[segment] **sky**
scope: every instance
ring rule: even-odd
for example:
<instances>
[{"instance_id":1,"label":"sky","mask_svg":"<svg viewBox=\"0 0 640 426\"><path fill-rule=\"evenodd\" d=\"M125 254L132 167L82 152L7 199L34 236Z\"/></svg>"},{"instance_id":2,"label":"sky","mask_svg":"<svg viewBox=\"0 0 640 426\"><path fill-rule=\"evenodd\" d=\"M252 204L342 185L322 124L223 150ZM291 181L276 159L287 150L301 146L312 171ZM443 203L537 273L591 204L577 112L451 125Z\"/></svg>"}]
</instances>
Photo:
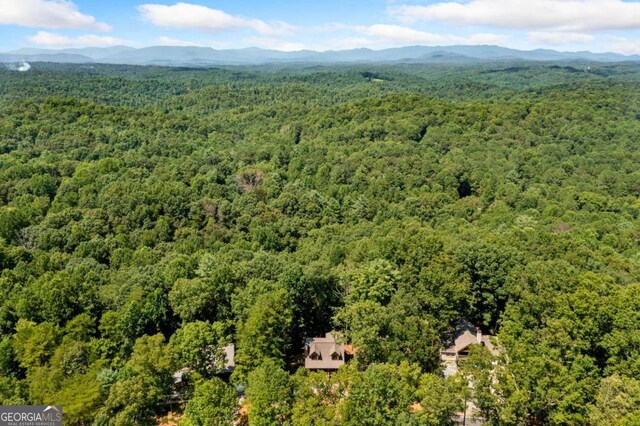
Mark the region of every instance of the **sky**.
<instances>
[{"instance_id":1,"label":"sky","mask_svg":"<svg viewBox=\"0 0 640 426\"><path fill-rule=\"evenodd\" d=\"M77 47L126 45L136 47L159 45L181 45L204 46L220 49L254 47L291 51L307 49L319 51L340 50L363 47L375 49L413 45L496 45L526 50L545 48L566 51L616 52L626 54L640 54L640 0L314 0L186 0L182 1L74 0L0 0L0 51L9 51L24 47L59 49Z\"/></svg>"}]
</instances>

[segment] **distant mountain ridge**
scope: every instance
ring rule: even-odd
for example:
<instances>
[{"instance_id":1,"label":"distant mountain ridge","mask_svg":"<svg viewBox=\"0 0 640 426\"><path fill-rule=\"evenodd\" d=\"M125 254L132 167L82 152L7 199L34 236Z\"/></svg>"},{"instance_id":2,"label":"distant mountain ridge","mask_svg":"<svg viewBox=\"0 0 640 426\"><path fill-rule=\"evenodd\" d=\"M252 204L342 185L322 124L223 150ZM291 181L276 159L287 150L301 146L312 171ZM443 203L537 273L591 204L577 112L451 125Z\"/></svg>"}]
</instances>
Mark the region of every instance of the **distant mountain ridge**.
<instances>
[{"instance_id":1,"label":"distant mountain ridge","mask_svg":"<svg viewBox=\"0 0 640 426\"><path fill-rule=\"evenodd\" d=\"M307 50L288 52L256 48L218 50L206 47L156 46L137 49L125 46L119 46L100 48L81 48L54 50L48 49L26 48L0 54L0 62L33 61L64 63L95 63L145 65L190 66L227 65L255 65L275 63L411 63L470 62L504 60L551 61L572 60L583 60L605 62L640 61L640 55L628 56L616 53L566 52L544 49L525 51L489 45L459 46L411 46L378 50L363 48L347 50L318 52Z\"/></svg>"}]
</instances>

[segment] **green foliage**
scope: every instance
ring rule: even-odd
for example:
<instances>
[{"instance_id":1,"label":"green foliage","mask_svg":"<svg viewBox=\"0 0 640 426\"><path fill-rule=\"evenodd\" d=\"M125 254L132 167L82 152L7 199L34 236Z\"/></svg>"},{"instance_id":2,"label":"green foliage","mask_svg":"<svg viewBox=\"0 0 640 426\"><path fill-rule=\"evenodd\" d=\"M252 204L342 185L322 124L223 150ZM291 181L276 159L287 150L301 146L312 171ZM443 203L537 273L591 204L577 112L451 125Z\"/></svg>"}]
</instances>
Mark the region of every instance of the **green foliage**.
<instances>
[{"instance_id":1,"label":"green foliage","mask_svg":"<svg viewBox=\"0 0 640 426\"><path fill-rule=\"evenodd\" d=\"M507 281L511 269L519 263L518 254L515 250L484 243L475 243L461 246L456 254L456 258L469 275L472 283L471 290L477 303L478 313L474 315L485 324L494 326L502 313L508 296Z\"/></svg>"},{"instance_id":2,"label":"green foliage","mask_svg":"<svg viewBox=\"0 0 640 426\"><path fill-rule=\"evenodd\" d=\"M640 383L636 380L615 374L602 380L596 397L595 404L591 407L590 414L590 420L592 424L597 426L604 425L632 425L640 419Z\"/></svg>"},{"instance_id":3,"label":"green foliage","mask_svg":"<svg viewBox=\"0 0 640 426\"><path fill-rule=\"evenodd\" d=\"M178 365L185 367L200 374L204 377L209 377L217 371L225 367L225 355L223 351L225 344L224 328L222 324L218 323L211 324L199 321L185 324L172 335L170 342L170 351L175 358Z\"/></svg>"},{"instance_id":4,"label":"green foliage","mask_svg":"<svg viewBox=\"0 0 640 426\"><path fill-rule=\"evenodd\" d=\"M150 424L183 401L194 422L208 423L218 415L226 423L235 409L229 388L216 381L222 345L233 342L238 347L233 385L247 385L253 424L447 424L467 397L492 424L638 424L636 381L640 379L639 299L640 261L637 251L640 222L639 70L637 64L589 64L593 72L581 72L579 64L374 65L195 69L105 65L85 66L37 63L28 75L0 69L0 375L0 403L64 403L70 424ZM456 379L440 379L440 350L451 326L462 317L497 335L502 356L492 357L475 347ZM333 330L358 350L350 366L331 376L296 372L305 340ZM183 390L173 383L171 375L184 366L194 372Z\"/></svg>"},{"instance_id":5,"label":"green foliage","mask_svg":"<svg viewBox=\"0 0 640 426\"><path fill-rule=\"evenodd\" d=\"M104 394L99 384L95 378L97 371L97 366L83 374L77 374L64 380L61 384L59 392L56 393L54 400L64 406L64 416L66 424L75 425L84 425L92 422L98 413L104 402Z\"/></svg>"},{"instance_id":6,"label":"green foliage","mask_svg":"<svg viewBox=\"0 0 640 426\"><path fill-rule=\"evenodd\" d=\"M6 207L2 207L0 210L0 237L8 241L14 241L17 237L20 230L28 224L28 219L23 212L16 208Z\"/></svg>"},{"instance_id":7,"label":"green foliage","mask_svg":"<svg viewBox=\"0 0 640 426\"><path fill-rule=\"evenodd\" d=\"M235 391L228 385L216 378L197 384L193 397L186 403L184 424L195 426L209 426L207 425L222 426L232 424L236 416L238 405Z\"/></svg>"},{"instance_id":8,"label":"green foliage","mask_svg":"<svg viewBox=\"0 0 640 426\"><path fill-rule=\"evenodd\" d=\"M38 324L24 320L19 320L16 329L16 333L14 336L13 345L16 355L16 359L22 368L31 369L45 365L53 353L59 338L59 331L56 326L45 322Z\"/></svg>"},{"instance_id":9,"label":"green foliage","mask_svg":"<svg viewBox=\"0 0 640 426\"><path fill-rule=\"evenodd\" d=\"M343 366L336 374L328 375L323 372L308 373L300 368L294 379L295 386L294 403L292 414L292 423L297 426L308 425L338 425L342 424L340 412L340 407L347 394L352 381L358 372Z\"/></svg>"},{"instance_id":10,"label":"green foliage","mask_svg":"<svg viewBox=\"0 0 640 426\"><path fill-rule=\"evenodd\" d=\"M2 337L0 341L0 375L7 378L14 377L18 375L18 366L16 360L16 355L15 350L12 344L12 337L7 335Z\"/></svg>"},{"instance_id":11,"label":"green foliage","mask_svg":"<svg viewBox=\"0 0 640 426\"><path fill-rule=\"evenodd\" d=\"M358 349L357 358L366 364L382 360L384 356L382 336L385 328L388 323L385 309L378 303L371 301L353 303L341 309L336 316L335 320L338 325L344 328L346 338L354 344Z\"/></svg>"},{"instance_id":12,"label":"green foliage","mask_svg":"<svg viewBox=\"0 0 640 426\"><path fill-rule=\"evenodd\" d=\"M164 343L164 338L161 334L153 336L143 336L136 341L130 358L119 373L117 381L110 386L109 394L102 411L96 420L99 424L103 422L110 425L153 424L153 416L158 414L162 405L168 395L173 381L172 376L174 365L171 357Z\"/></svg>"},{"instance_id":13,"label":"green foliage","mask_svg":"<svg viewBox=\"0 0 640 426\"><path fill-rule=\"evenodd\" d=\"M485 347L474 345L470 349L468 358L461 363L460 374L472 383L471 398L483 418L489 422L498 424L499 416L500 396L496 391L496 384L497 367L491 354Z\"/></svg>"},{"instance_id":14,"label":"green foliage","mask_svg":"<svg viewBox=\"0 0 640 426\"><path fill-rule=\"evenodd\" d=\"M234 373L240 381L244 376L245 372L250 371L256 366L269 360L277 365L281 365L286 351L290 346L289 334L292 321L292 314L291 301L288 294L283 288L274 292L260 296L248 313L246 321L239 324L238 337L238 350L236 359L237 367Z\"/></svg>"},{"instance_id":15,"label":"green foliage","mask_svg":"<svg viewBox=\"0 0 640 426\"><path fill-rule=\"evenodd\" d=\"M416 393L419 403L419 408L414 414L417 424L428 426L452 425L452 414L463 411L464 407L464 403L460 400L463 392L460 388L460 383L453 380L449 380L443 381L440 377L433 374L426 374L422 376Z\"/></svg>"},{"instance_id":16,"label":"green foliage","mask_svg":"<svg viewBox=\"0 0 640 426\"><path fill-rule=\"evenodd\" d=\"M383 304L387 303L397 288L399 277L399 273L390 262L383 259L376 259L353 273L350 278L347 287L347 301L351 302L364 301L371 301Z\"/></svg>"},{"instance_id":17,"label":"green foliage","mask_svg":"<svg viewBox=\"0 0 640 426\"><path fill-rule=\"evenodd\" d=\"M343 412L345 424L352 425L387 425L408 424L411 411L411 407L416 401L415 391L420 378L420 370L415 366L405 363L398 366L375 364L370 366L358 381L354 382L344 403Z\"/></svg>"},{"instance_id":18,"label":"green foliage","mask_svg":"<svg viewBox=\"0 0 640 426\"><path fill-rule=\"evenodd\" d=\"M248 401L251 404L249 408L249 426L273 426L290 424L293 398L293 388L291 379L288 373L281 369L278 363L268 359L267 361L248 374L246 393Z\"/></svg>"}]
</instances>

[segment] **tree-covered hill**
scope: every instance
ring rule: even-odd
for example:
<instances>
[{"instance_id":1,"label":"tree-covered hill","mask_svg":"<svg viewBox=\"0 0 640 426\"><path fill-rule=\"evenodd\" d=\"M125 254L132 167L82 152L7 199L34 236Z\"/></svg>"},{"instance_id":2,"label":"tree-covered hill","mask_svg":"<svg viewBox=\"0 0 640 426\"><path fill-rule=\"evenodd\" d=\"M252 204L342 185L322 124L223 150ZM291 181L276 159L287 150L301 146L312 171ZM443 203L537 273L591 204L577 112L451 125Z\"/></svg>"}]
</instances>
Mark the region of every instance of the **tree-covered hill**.
<instances>
[{"instance_id":1,"label":"tree-covered hill","mask_svg":"<svg viewBox=\"0 0 640 426\"><path fill-rule=\"evenodd\" d=\"M154 424L170 411L184 411L183 422L195 425L226 424L241 415L233 385L245 386L249 424L444 425L470 399L490 425L630 425L640 423L640 67L634 64L504 63L469 66L440 65L181 68L37 64L27 73L0 71L0 404L62 404L68 425ZM439 352L455 322L464 318L497 336L502 350L497 359L478 345L455 377L443 379ZM305 340L335 330L357 349L355 359L335 375L305 372L299 362ZM236 370L227 384L219 378L221 348L230 342L236 345ZM177 398L172 374L186 367L191 374Z\"/></svg>"}]
</instances>

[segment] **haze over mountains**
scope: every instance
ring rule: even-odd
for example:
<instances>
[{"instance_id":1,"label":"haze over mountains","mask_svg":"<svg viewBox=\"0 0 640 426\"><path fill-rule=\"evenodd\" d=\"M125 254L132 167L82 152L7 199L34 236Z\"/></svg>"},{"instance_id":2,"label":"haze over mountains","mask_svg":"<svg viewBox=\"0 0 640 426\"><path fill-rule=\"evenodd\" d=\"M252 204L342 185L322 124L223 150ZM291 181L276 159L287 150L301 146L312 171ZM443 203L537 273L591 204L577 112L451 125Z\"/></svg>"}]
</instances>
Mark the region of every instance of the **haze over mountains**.
<instances>
[{"instance_id":1,"label":"haze over mountains","mask_svg":"<svg viewBox=\"0 0 640 426\"><path fill-rule=\"evenodd\" d=\"M0 62L28 61L33 62L124 64L139 65L196 66L219 65L254 65L274 63L461 63L468 63L501 60L557 61L564 60L584 60L606 62L640 61L640 55L628 56L614 53L566 52L544 49L525 51L489 45L475 46L412 46L379 50L373 50L364 48L339 51L316 52L308 50L288 52L255 48L220 50L204 47L155 46L138 49L124 46L99 48L93 47L56 50L32 48L25 48L0 54Z\"/></svg>"}]
</instances>

